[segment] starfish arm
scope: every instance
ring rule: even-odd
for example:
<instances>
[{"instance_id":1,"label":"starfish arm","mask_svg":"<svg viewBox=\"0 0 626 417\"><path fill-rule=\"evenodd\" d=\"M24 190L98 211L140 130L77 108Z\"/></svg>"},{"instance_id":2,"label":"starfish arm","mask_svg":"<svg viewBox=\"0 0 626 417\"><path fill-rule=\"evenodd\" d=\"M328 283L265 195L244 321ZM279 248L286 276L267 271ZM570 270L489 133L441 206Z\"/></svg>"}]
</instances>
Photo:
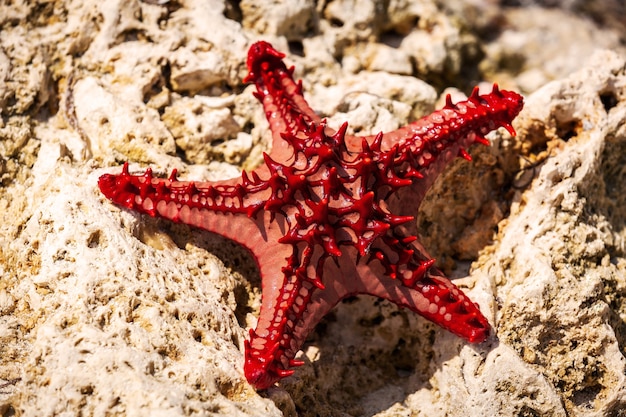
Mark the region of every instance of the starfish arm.
<instances>
[{"instance_id":1,"label":"starfish arm","mask_svg":"<svg viewBox=\"0 0 626 417\"><path fill-rule=\"evenodd\" d=\"M284 136L296 136L300 134L307 134L321 123L321 119L311 108L303 97L301 82L295 82L293 78L293 68L287 68L282 59L285 55L275 50L269 43L261 41L252 45L249 53L247 62L249 73L243 82L254 82L257 88L256 97L262 102L273 136L273 142L272 155L285 151L288 144Z\"/></svg>"},{"instance_id":2,"label":"starfish arm","mask_svg":"<svg viewBox=\"0 0 626 417\"><path fill-rule=\"evenodd\" d=\"M283 286L282 297L266 298L264 286L263 303L257 328L250 333L250 341L246 343L246 360L244 368L247 379L258 389L266 389L284 377L293 374L292 367L302 365L302 361L294 359L308 336L323 317L340 301L349 295L363 292L364 288L357 280L351 279L345 281L339 278L341 273L350 278L355 276L355 263L347 256L342 256L338 262L326 262L323 275L328 278L322 290L310 282L286 278L287 284ZM285 326L280 326L280 320L284 317L288 318ZM339 264L344 265L338 270Z\"/></svg>"},{"instance_id":3,"label":"starfish arm","mask_svg":"<svg viewBox=\"0 0 626 417\"><path fill-rule=\"evenodd\" d=\"M515 92L501 89L494 83L491 93L480 95L476 86L469 98L454 104L448 96L444 107L416 121L394 131L383 134L382 146L383 150L391 149L395 144L418 142L412 145L412 151L439 152L447 147L448 142L456 142L467 137L464 145L468 146L475 142L483 143L485 134L500 127L504 127L511 135L515 136L515 131L511 125L513 120L521 110L523 106L523 97ZM467 138L473 131L474 137ZM368 140L374 140L372 135Z\"/></svg>"},{"instance_id":4,"label":"starfish arm","mask_svg":"<svg viewBox=\"0 0 626 417\"><path fill-rule=\"evenodd\" d=\"M284 218L268 211L258 211L266 200L264 187L258 192L260 196L253 193L246 195L241 193L240 188L251 185L245 181L243 186L234 180L223 181L214 183L196 183L175 180L175 171L169 179L153 178L149 169L143 174L137 175L129 174L126 163L121 174L106 174L100 177L98 184L103 194L117 204L135 211L200 228L236 242L251 252L263 277L275 271L264 271L270 265L283 265L293 251L292 246L277 243L286 232ZM269 298L277 297L274 286L265 284L274 281L263 279L263 286L269 288L262 293Z\"/></svg>"},{"instance_id":5,"label":"starfish arm","mask_svg":"<svg viewBox=\"0 0 626 417\"><path fill-rule=\"evenodd\" d=\"M323 292L314 292L304 314L293 335L295 349L285 353L289 355L295 355L308 335L325 315L340 301L349 296L360 294L370 295L386 299L399 306L407 308L471 343L480 343L488 337L491 327L488 321L481 312L478 305L474 303L455 285L436 268L432 267L432 261L423 260L421 256L413 256L415 262L398 265L403 272L404 278L399 276L392 277L387 268L376 260L363 258L355 265L346 255L334 263L329 262L324 273L333 277ZM409 248L417 252L419 246L408 245Z\"/></svg>"},{"instance_id":6,"label":"starfish arm","mask_svg":"<svg viewBox=\"0 0 626 417\"><path fill-rule=\"evenodd\" d=\"M471 343L483 342L490 333L490 324L480 311L478 305L474 303L440 271L432 265L436 262L430 258L416 236L409 234L410 225L402 225L378 240L372 248L369 259L361 259L357 281L361 284L360 292L373 295L390 300L396 304L410 309Z\"/></svg>"},{"instance_id":7,"label":"starfish arm","mask_svg":"<svg viewBox=\"0 0 626 417\"><path fill-rule=\"evenodd\" d=\"M290 245L282 245L282 249L268 245L263 249L257 251L258 255L257 259L262 277L262 302L258 320L255 329L250 329L249 338L245 343L245 353L244 372L247 379L256 389L266 389L282 378L291 374L289 367L298 364L293 361L293 356L286 355L285 351L291 348L292 340L291 336L298 318L302 313L308 300L307 294L312 290L312 285L303 282L293 275L283 273L283 266L293 253Z\"/></svg>"},{"instance_id":8,"label":"starfish arm","mask_svg":"<svg viewBox=\"0 0 626 417\"><path fill-rule=\"evenodd\" d=\"M398 173L401 178L415 178L412 187L404 189L404 197L412 193L413 204L402 203L402 207L417 207L432 184L449 163L458 156L472 160L466 150L475 143L487 145L490 143L483 137L493 130L503 127L513 135L516 135L511 123L523 106L523 96L511 91L501 90L494 84L492 92L481 96L475 88L469 99L455 104L448 97L446 107L393 132L382 134L381 149L389 151L396 147L396 160L405 163ZM391 210L402 209L394 203L390 203Z\"/></svg>"},{"instance_id":9,"label":"starfish arm","mask_svg":"<svg viewBox=\"0 0 626 417\"><path fill-rule=\"evenodd\" d=\"M511 124L523 107L523 97L515 92L501 89L494 83L491 93L478 95L478 88L474 89L469 99L453 104L449 94L446 98L446 106L438 110L396 130L373 135L361 136L346 135L344 140L348 150L359 150L364 140L370 147L380 140L379 150L387 152L397 146L406 148L416 156L422 156L416 169L421 174L418 178L435 178L447 163L457 156L472 160L466 150L474 143L489 144L484 135L503 126L513 136L517 135ZM325 130L329 136L336 133L332 128L326 126ZM439 162L439 156L445 157ZM435 167L430 164L437 161ZM449 153L449 159L445 158Z\"/></svg>"},{"instance_id":10,"label":"starfish arm","mask_svg":"<svg viewBox=\"0 0 626 417\"><path fill-rule=\"evenodd\" d=\"M188 223L188 219L193 219L207 212L215 212L237 214L244 214L252 218L261 209L270 192L267 188L267 184L254 175L252 181L244 172L242 180L234 179L216 182L206 182L178 181L175 169L168 179L154 177L150 168L142 174L131 174L128 169L128 163L125 163L120 174L106 174L99 177L98 185L102 193L113 202L129 209L134 210L153 216L164 217L176 222L183 222Z\"/></svg>"},{"instance_id":11,"label":"starfish arm","mask_svg":"<svg viewBox=\"0 0 626 417\"><path fill-rule=\"evenodd\" d=\"M405 285L400 279L393 279L385 275L377 274L371 270L365 272L377 276L366 279L369 284L366 293L389 300L399 306L404 307L422 316L443 328L471 343L478 343L484 341L489 335L491 326L479 309L478 305L474 303L455 285L436 268L431 268L422 278L410 286Z\"/></svg>"},{"instance_id":12,"label":"starfish arm","mask_svg":"<svg viewBox=\"0 0 626 417\"><path fill-rule=\"evenodd\" d=\"M257 325L254 330L250 329L250 338L246 342L244 372L248 381L258 389L264 389L268 388L281 379L294 373L291 367L303 364L293 358L301 346L304 339L300 339L302 318L309 307L312 294L318 292L316 287L308 281L304 281L293 275L281 274L278 267L268 267L262 274L268 273L276 279L263 281L262 305ZM282 284L278 279L281 275L283 277ZM278 261L275 265L281 265Z\"/></svg>"}]
</instances>

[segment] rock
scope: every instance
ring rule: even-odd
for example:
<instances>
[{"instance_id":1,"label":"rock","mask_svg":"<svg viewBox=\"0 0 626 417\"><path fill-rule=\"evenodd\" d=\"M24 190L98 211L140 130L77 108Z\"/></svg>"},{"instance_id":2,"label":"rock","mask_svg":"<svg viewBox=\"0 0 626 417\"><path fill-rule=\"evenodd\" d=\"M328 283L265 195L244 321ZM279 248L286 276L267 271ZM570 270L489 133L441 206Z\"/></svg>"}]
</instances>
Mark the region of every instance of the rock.
<instances>
[{"instance_id":1,"label":"rock","mask_svg":"<svg viewBox=\"0 0 626 417\"><path fill-rule=\"evenodd\" d=\"M623 54L626 52L619 33L596 25L584 16L576 15L559 10L529 7L510 9L505 12L507 24L492 43L488 43L485 49L488 58L481 63L481 70L487 74L500 79L505 78L492 69L492 65L499 67L506 73L514 72L520 75L517 80L524 91L531 92L550 81L568 76L581 68L581 57L587 57L586 63L590 63L589 59L597 49L613 49ZM576 27L577 31L572 31L571 27Z\"/></svg>"},{"instance_id":2,"label":"rock","mask_svg":"<svg viewBox=\"0 0 626 417\"><path fill-rule=\"evenodd\" d=\"M314 23L315 2L311 0L298 0L287 2L273 0L275 1L260 2L252 0L243 0L239 5L243 16L242 21L243 27L247 29L251 29L263 35L282 36L291 41L300 40L309 32L312 30Z\"/></svg>"},{"instance_id":3,"label":"rock","mask_svg":"<svg viewBox=\"0 0 626 417\"><path fill-rule=\"evenodd\" d=\"M175 143L171 133L160 119L158 112L146 106L142 100L133 100L129 93L122 96L106 89L95 77L85 77L77 82L73 91L73 98L78 125L88 140L86 144L89 154L109 160L113 156L124 159L129 158L145 162L154 163L165 153L170 155L175 153Z\"/></svg>"},{"instance_id":4,"label":"rock","mask_svg":"<svg viewBox=\"0 0 626 417\"><path fill-rule=\"evenodd\" d=\"M529 190L515 196L510 215L501 229L493 252L478 261L477 275L492 276L500 306L497 312L500 343L511 347L522 360L550 383L560 396L566 415L586 415L592 410L601 415L615 415L626 406L626 363L622 349L624 345L624 306L622 294L625 287L624 230L626 215L622 202L624 193L624 150L626 146L626 60L613 52L605 51L594 54L588 66L562 81L550 83L529 97L525 110L517 120L520 137L541 136L546 141L559 141L559 149L548 153L537 167L537 174Z\"/></svg>"},{"instance_id":5,"label":"rock","mask_svg":"<svg viewBox=\"0 0 626 417\"><path fill-rule=\"evenodd\" d=\"M348 100L363 93L379 97L382 106L395 108L394 113L397 123L404 124L410 120L419 118L433 111L436 98L436 91L431 86L417 78L381 72L373 72L363 71L356 75L345 75L335 85L327 87L323 86L313 86L312 90L315 95L310 103L322 114L327 115L332 119L338 111L343 112L350 107ZM384 126L376 126L376 123L370 123L371 132L376 133L382 129L386 130L394 129L391 124ZM336 120L339 125L343 121Z\"/></svg>"},{"instance_id":6,"label":"rock","mask_svg":"<svg viewBox=\"0 0 626 417\"><path fill-rule=\"evenodd\" d=\"M243 156L247 154L252 144L249 134L240 133L241 129L227 106L235 103L231 98L217 102L213 106L198 99L184 97L168 106L163 114L163 121L174 136L177 146L185 155L186 160L193 163L208 163L212 160L220 159L232 163L240 163ZM239 144L232 139L239 137Z\"/></svg>"},{"instance_id":7,"label":"rock","mask_svg":"<svg viewBox=\"0 0 626 417\"><path fill-rule=\"evenodd\" d=\"M362 58L366 60L362 63L363 67L370 71L383 71L391 74L412 75L413 69L409 55L403 51L383 44L375 43L367 43Z\"/></svg>"},{"instance_id":8,"label":"rock","mask_svg":"<svg viewBox=\"0 0 626 417\"><path fill-rule=\"evenodd\" d=\"M399 415L460 416L511 415L618 415L625 404L626 286L624 268L626 117L626 65L616 28L622 23L593 5L614 5L611 0L592 2L594 20L612 23L603 27L574 13L584 7L580 1L564 10L537 8L499 9L495 3L448 2L444 11L435 1L391 1L386 9L371 1L298 2L290 7L272 2L145 1L62 1L45 3L21 2L0 7L0 415L225 415L234 416ZM261 288L254 261L241 249L213 235L132 213L110 204L97 189L97 178L129 160L132 172L151 166L163 176L175 167L187 179L233 178L259 161L269 145L263 111L243 83L247 47L258 38L272 41L294 65L313 108L335 126L348 119L351 129L370 133L394 128L433 110L443 88L477 84L477 76L532 93L516 123L517 138L498 132L490 136L494 146L472 149L473 163L458 159L434 186L420 212L419 227L426 235L423 243L491 319L498 336L476 347L389 303L366 297L350 299L338 306L312 334L301 355L306 364L278 387L257 394L242 373L244 339L258 312ZM582 66L579 59L600 46L615 50L596 54ZM451 88L456 102L464 92Z\"/></svg>"}]
</instances>

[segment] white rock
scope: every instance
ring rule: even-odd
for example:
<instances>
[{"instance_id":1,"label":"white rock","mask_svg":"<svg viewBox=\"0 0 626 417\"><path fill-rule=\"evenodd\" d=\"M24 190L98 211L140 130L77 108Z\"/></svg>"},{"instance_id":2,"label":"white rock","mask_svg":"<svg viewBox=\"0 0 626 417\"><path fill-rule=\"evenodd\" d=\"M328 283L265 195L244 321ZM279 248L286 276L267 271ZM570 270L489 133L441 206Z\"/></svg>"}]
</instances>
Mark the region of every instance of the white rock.
<instances>
[{"instance_id":1,"label":"white rock","mask_svg":"<svg viewBox=\"0 0 626 417\"><path fill-rule=\"evenodd\" d=\"M294 0L287 2L274 0L265 2L260 2L252 0L242 0L239 5L243 16L242 23L245 29L252 29L260 34L278 36L283 36L289 40L299 40L313 29L314 21L315 2L311 0Z\"/></svg>"},{"instance_id":2,"label":"white rock","mask_svg":"<svg viewBox=\"0 0 626 417\"><path fill-rule=\"evenodd\" d=\"M621 203L623 192L623 149L626 143L626 130L622 127L626 116L626 60L613 53L605 50L592 56L590 65L565 80L551 83L529 97L525 109L516 122L521 136L544 134L548 140L557 140L556 135L567 138L558 151L552 152L541 166L531 188L519 197L520 204L516 206L501 231L494 252L479 262L478 275L492 278L497 285L495 294L500 304L497 316L500 346L507 345L556 388L564 406L561 413L585 415L594 409L600 415L611 415L624 406L626 360L620 350L622 342L621 321L613 315L621 313L619 295L624 285L624 212Z\"/></svg>"},{"instance_id":3,"label":"white rock","mask_svg":"<svg viewBox=\"0 0 626 417\"><path fill-rule=\"evenodd\" d=\"M259 307L260 291L253 265L242 252L211 235L125 211L109 203L97 190L98 175L118 171L121 161L130 161L133 172L151 165L162 175L175 166L189 179L214 179L238 176L241 166L251 168L268 146L263 111L242 85L247 47L262 37L287 53L290 40L302 41L303 57L287 55L287 62L296 64L312 107L336 125L348 119L353 129L373 133L394 128L433 109L437 90L415 77L362 69L366 67L409 74L406 56L424 76L459 76L457 87L472 81L478 69L461 67L472 23L471 12L484 6L453 4L445 13L433 2L390 1L387 11L370 1L299 2L297 7L274 8L275 2L241 3L246 16L226 12L224 1L76 1L49 3L17 2L0 5L0 379L0 412L4 415L225 415L234 416L325 415L431 416L540 415L617 415L625 405L624 273L626 100L625 60L608 51L591 58L583 70L565 80L598 45L620 50L615 33L558 10L514 9L498 14L490 1L488 22L476 26L494 30L481 70L498 81L532 90L548 80L559 79L528 98L524 112L515 123L517 139L494 133L492 149L471 150L475 162L454 163L422 208L438 228L424 228L428 249L441 254L444 267L452 267L456 257L483 249L470 276L456 281L480 306L494 324L499 339L476 347L389 303L364 297L341 304L312 336L301 357L308 363L264 397L251 388L242 373L243 341ZM535 178L530 185L499 195L517 169ZM66 113L69 75L75 80L73 95L77 126ZM228 137L222 149L202 150L201 143ZM185 165L177 153L183 151L207 165ZM235 163L209 161L209 151ZM485 242L500 218L493 246ZM180 132L173 128L179 115L185 118ZM464 263L453 274L464 277ZM206 115L191 119L194 108ZM192 135L198 126L209 135Z\"/></svg>"}]
</instances>

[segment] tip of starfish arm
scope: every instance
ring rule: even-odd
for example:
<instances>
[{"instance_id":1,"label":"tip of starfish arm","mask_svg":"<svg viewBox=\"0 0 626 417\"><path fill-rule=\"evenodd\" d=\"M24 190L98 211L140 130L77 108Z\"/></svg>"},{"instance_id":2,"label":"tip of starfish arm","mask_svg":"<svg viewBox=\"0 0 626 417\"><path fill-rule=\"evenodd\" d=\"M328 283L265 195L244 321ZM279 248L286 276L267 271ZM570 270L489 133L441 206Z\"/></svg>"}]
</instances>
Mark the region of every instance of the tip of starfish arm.
<instances>
[{"instance_id":1,"label":"tip of starfish arm","mask_svg":"<svg viewBox=\"0 0 626 417\"><path fill-rule=\"evenodd\" d=\"M430 271L421 279L410 285L416 292L409 292L412 303L408 303L404 299L399 300L402 305L407 305L419 314L452 333L464 339L470 343L480 343L486 340L490 334L491 328L489 322L480 310L478 305L470 300L467 296L446 277L436 271Z\"/></svg>"},{"instance_id":2,"label":"tip of starfish arm","mask_svg":"<svg viewBox=\"0 0 626 417\"><path fill-rule=\"evenodd\" d=\"M474 344L483 342L488 338L491 332L491 326L487 320L478 308L478 305L469 303L471 307L457 308L456 314L453 314L453 319L452 321L443 326L453 333Z\"/></svg>"},{"instance_id":3,"label":"tip of starfish arm","mask_svg":"<svg viewBox=\"0 0 626 417\"><path fill-rule=\"evenodd\" d=\"M267 368L267 364L262 364L253 358L248 357L244 365L244 373L247 380L256 390L264 390L269 388L282 378L283 376L269 372ZM290 375L284 375L285 377L291 375L294 371L287 371Z\"/></svg>"},{"instance_id":4,"label":"tip of starfish arm","mask_svg":"<svg viewBox=\"0 0 626 417\"><path fill-rule=\"evenodd\" d=\"M264 60L271 59L276 59L280 60L286 56L282 53L273 48L271 44L265 41L258 41L251 45L248 53L247 64L249 74L243 79L244 83L255 82L256 79L261 73L260 63Z\"/></svg>"},{"instance_id":5,"label":"tip of starfish arm","mask_svg":"<svg viewBox=\"0 0 626 417\"><path fill-rule=\"evenodd\" d=\"M127 188L129 185L124 173L119 175L109 174L105 174L100 177L98 181L98 185L103 195L113 202L127 208L132 209L136 208L135 205L135 194L131 192L128 192Z\"/></svg>"},{"instance_id":6,"label":"tip of starfish arm","mask_svg":"<svg viewBox=\"0 0 626 417\"><path fill-rule=\"evenodd\" d=\"M98 186L102 193L109 199L114 200L117 194L117 186L116 175L112 174L105 174L100 176L98 180Z\"/></svg>"},{"instance_id":7,"label":"tip of starfish arm","mask_svg":"<svg viewBox=\"0 0 626 417\"><path fill-rule=\"evenodd\" d=\"M468 324L470 330L466 336L466 339L471 343L480 343L485 341L489 336L491 332L489 324L484 320L484 316L476 319L474 323L470 320Z\"/></svg>"}]
</instances>

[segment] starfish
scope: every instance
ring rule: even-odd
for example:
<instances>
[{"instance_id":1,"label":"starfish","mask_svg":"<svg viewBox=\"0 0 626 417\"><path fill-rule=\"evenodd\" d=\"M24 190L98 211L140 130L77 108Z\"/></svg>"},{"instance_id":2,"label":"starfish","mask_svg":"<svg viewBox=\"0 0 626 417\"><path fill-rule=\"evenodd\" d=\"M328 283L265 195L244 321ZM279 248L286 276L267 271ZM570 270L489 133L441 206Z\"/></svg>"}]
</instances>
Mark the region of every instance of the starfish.
<instances>
[{"instance_id":1,"label":"starfish","mask_svg":"<svg viewBox=\"0 0 626 417\"><path fill-rule=\"evenodd\" d=\"M356 294L367 294L386 299L421 315L471 343L483 342L490 334L490 324L476 305L438 269L418 239L415 215L426 192L437 176L457 156L472 160L466 150L473 143L489 144L484 135L502 126L515 136L511 123L523 107L523 98L514 92L501 90L495 84L491 93L480 96L476 87L468 100L454 104L448 95L442 109L393 132L362 137L347 135L347 122L334 131L310 108L303 96L301 83L293 80L293 67L287 68L283 61L284 55L262 40L251 46L247 60L249 74L243 81L256 83L256 97L262 102L273 137L272 151L264 156L264 163L251 173L243 172L241 178L210 182L181 181L174 170L168 178L155 178L149 168L142 174L131 174L125 162L121 174L105 174L99 178L99 189L113 202L129 209L197 227L233 240L247 248L256 260L262 280L262 302L258 321L245 343L244 375L257 390L265 389L294 372L292 368L303 364L296 356L307 335L340 300Z\"/></svg>"}]
</instances>

